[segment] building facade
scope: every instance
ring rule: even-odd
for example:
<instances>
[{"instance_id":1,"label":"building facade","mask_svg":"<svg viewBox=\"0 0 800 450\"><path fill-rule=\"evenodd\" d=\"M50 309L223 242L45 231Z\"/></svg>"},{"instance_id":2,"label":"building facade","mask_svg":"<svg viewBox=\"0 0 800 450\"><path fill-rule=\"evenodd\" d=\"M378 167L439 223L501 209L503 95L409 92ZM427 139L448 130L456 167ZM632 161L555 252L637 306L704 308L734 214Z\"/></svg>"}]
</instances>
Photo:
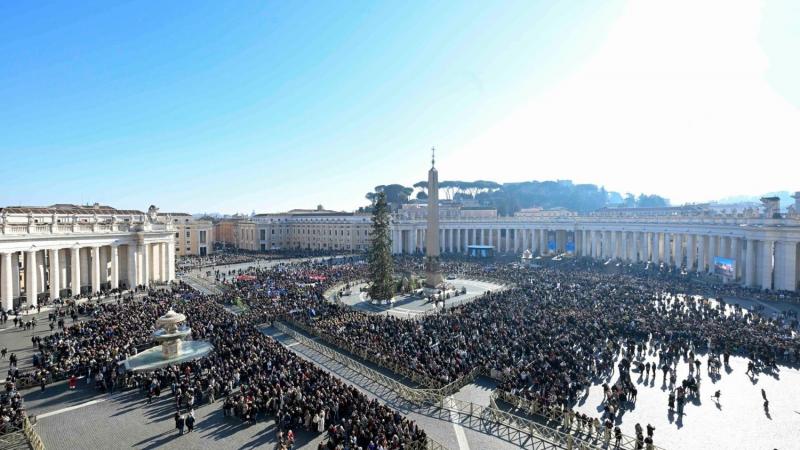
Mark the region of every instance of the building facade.
<instances>
[{"instance_id":1,"label":"building facade","mask_svg":"<svg viewBox=\"0 0 800 450\"><path fill-rule=\"evenodd\" d=\"M234 240L237 249L252 251L257 251L259 248L257 241L256 223L249 220L240 220L235 223L234 230Z\"/></svg>"},{"instance_id":2,"label":"building facade","mask_svg":"<svg viewBox=\"0 0 800 450\"><path fill-rule=\"evenodd\" d=\"M746 286L797 292L800 279L800 214L800 204L796 204L785 214L780 214L774 198L763 199L764 207L762 211L753 210L721 212L699 205L671 208L609 208L581 215L565 211L556 212L527 210L521 215L510 217L473 217L444 209L440 210L440 252L466 254L468 245L487 245L495 247L497 253L520 254L526 249L537 255L564 253L603 259L615 259L632 262L651 262L701 272L715 272L715 257L734 260L734 280ZM399 210L393 217L393 253L420 253L424 252L426 221L422 212L416 208Z\"/></svg>"},{"instance_id":3,"label":"building facade","mask_svg":"<svg viewBox=\"0 0 800 450\"><path fill-rule=\"evenodd\" d=\"M205 256L213 253L214 233L213 235L214 227L212 221L193 218L190 214L184 213L158 213L158 219L159 223L171 223L174 229L176 256Z\"/></svg>"},{"instance_id":4,"label":"building facade","mask_svg":"<svg viewBox=\"0 0 800 450\"><path fill-rule=\"evenodd\" d=\"M322 206L315 209L296 209L284 213L268 214L257 214L252 218L256 225L257 241L257 250L263 251L270 250L293 249L332 251L348 251L357 252L366 251L369 246L369 235L371 228L371 215L325 210Z\"/></svg>"},{"instance_id":5,"label":"building facade","mask_svg":"<svg viewBox=\"0 0 800 450\"><path fill-rule=\"evenodd\" d=\"M175 242L173 224L158 223L157 209L151 206L147 213L136 210L119 210L102 205L84 206L60 204L47 207L0 207L0 299L3 309L7 310L24 303L31 307L36 306L41 298L66 298L81 293L95 293L105 289L114 289L174 280Z\"/></svg>"}]
</instances>

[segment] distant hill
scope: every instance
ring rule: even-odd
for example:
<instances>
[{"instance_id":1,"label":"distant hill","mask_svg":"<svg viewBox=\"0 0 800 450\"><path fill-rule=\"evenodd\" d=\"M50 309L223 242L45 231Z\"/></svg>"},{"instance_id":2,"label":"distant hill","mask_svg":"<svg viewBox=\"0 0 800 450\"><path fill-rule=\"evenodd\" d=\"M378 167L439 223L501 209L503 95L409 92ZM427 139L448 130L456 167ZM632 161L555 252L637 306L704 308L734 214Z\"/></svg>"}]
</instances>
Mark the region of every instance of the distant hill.
<instances>
[{"instance_id":1,"label":"distant hill","mask_svg":"<svg viewBox=\"0 0 800 450\"><path fill-rule=\"evenodd\" d=\"M606 191L604 187L591 184L575 184L570 180L540 181L531 181L501 184L496 182L484 180L468 181L445 180L440 182L440 199L460 201L496 208L499 215L508 216L522 209L540 207L545 209L560 208L578 212L587 212L611 205L633 207L656 207L669 206L669 199L656 195L625 193ZM375 191L366 194L366 198L372 202L376 192L384 192L389 202L396 208L414 198L421 200L427 199L427 181L421 181L410 187L395 184L375 186Z\"/></svg>"},{"instance_id":2,"label":"distant hill","mask_svg":"<svg viewBox=\"0 0 800 450\"><path fill-rule=\"evenodd\" d=\"M778 192L771 192L760 195L741 195L725 197L714 202L717 203L725 204L738 203L756 203L760 204L760 198L765 197L780 197L781 210L785 211L789 205L794 204L794 199L790 196L794 194L787 191L780 191Z\"/></svg>"}]
</instances>

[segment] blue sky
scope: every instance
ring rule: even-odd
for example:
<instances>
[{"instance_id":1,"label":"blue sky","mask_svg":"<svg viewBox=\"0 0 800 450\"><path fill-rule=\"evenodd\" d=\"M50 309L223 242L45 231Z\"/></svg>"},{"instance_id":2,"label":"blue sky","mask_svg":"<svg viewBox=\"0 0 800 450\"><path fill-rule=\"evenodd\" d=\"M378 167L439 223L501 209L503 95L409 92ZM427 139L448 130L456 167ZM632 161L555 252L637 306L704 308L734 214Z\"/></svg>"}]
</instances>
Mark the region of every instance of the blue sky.
<instances>
[{"instance_id":1,"label":"blue sky","mask_svg":"<svg viewBox=\"0 0 800 450\"><path fill-rule=\"evenodd\" d=\"M800 62L800 10L790 1L733 5L723 2L673 2L661 7L621 1L567 2L235 2L186 2L3 2L0 6L0 205L100 202L123 208L145 208L151 204L173 211L267 212L322 204L329 208L354 209L374 185L396 182L409 185L425 178L430 146L437 145L442 179L493 179L499 181L566 178L605 185L612 190L659 193L680 202L800 188L786 163L799 162ZM757 158L773 169L754 172L749 160Z\"/></svg>"}]
</instances>

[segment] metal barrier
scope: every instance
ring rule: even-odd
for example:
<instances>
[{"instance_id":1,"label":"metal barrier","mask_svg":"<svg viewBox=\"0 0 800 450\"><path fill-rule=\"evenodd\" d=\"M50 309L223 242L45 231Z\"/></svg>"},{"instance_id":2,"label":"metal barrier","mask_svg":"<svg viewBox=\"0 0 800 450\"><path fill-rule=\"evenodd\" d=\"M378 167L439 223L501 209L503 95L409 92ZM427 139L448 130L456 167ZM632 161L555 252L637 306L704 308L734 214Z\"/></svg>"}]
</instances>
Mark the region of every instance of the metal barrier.
<instances>
[{"instance_id":1,"label":"metal barrier","mask_svg":"<svg viewBox=\"0 0 800 450\"><path fill-rule=\"evenodd\" d=\"M373 380L382 385L398 393L402 392L415 391L404 384L380 373L326 346L314 341L291 329L285 325L279 322L274 322L273 326L283 333L288 335L305 346L347 367L363 376ZM447 450L447 448L428 437L426 447L427 450ZM400 397L407 398L402 393Z\"/></svg>"},{"instance_id":2,"label":"metal barrier","mask_svg":"<svg viewBox=\"0 0 800 450\"><path fill-rule=\"evenodd\" d=\"M371 355L363 349L338 341L319 331L297 321L290 317L285 316L280 319L287 322L294 327L298 328L322 340L335 348L339 348L372 363L390 370L395 373L412 381L417 384L426 388L438 388L441 384L419 373L410 370L396 363L389 361L382 360Z\"/></svg>"},{"instance_id":3,"label":"metal barrier","mask_svg":"<svg viewBox=\"0 0 800 450\"><path fill-rule=\"evenodd\" d=\"M561 431L571 432L572 428L571 424L567 427L563 426L564 420L564 413L559 409L552 411L543 407L536 402L516 396L506 391L495 390L491 397L493 402L499 399L511 405L517 409L523 410L527 415L535 417L545 423L556 423L550 427L562 429ZM623 434L618 448L627 449L637 449L637 441L635 437ZM602 441L604 445L611 445L605 441L604 432L600 430L595 430L593 440L598 441L603 437ZM663 448L653 445L647 449L658 450L664 450Z\"/></svg>"},{"instance_id":4,"label":"metal barrier","mask_svg":"<svg viewBox=\"0 0 800 450\"><path fill-rule=\"evenodd\" d=\"M33 450L45 450L45 447L41 439L34 429L27 415L24 418L22 426L23 432L28 440Z\"/></svg>"},{"instance_id":5,"label":"metal barrier","mask_svg":"<svg viewBox=\"0 0 800 450\"><path fill-rule=\"evenodd\" d=\"M306 337L282 323L276 322L272 324L279 330L309 348L388 388L404 399L421 407L432 407L482 421L489 421L506 429L511 439L515 433L518 440L526 443L536 450L567 449L608 449L614 446L611 439L606 440L604 433L590 433L572 429L564 430L547 425L554 420L559 418L538 415L544 422L529 419L497 408L495 401L502 394L494 393L488 407L452 398L451 394L483 372L478 367L467 376L462 378L470 380L456 384L455 382L442 388L434 389L415 389L378 372L327 346ZM637 446L636 439L624 435L618 448L629 450L635 450ZM663 450L662 448L653 446L653 450ZM445 420L454 421L451 416ZM522 439L523 436L531 439Z\"/></svg>"}]
</instances>

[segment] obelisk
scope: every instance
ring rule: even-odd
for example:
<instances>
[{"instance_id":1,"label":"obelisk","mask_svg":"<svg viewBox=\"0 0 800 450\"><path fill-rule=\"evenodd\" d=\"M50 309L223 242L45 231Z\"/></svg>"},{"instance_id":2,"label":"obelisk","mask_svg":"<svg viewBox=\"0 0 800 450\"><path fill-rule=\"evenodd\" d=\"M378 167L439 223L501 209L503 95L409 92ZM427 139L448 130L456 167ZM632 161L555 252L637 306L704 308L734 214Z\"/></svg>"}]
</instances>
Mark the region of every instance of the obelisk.
<instances>
[{"instance_id":1,"label":"obelisk","mask_svg":"<svg viewBox=\"0 0 800 450\"><path fill-rule=\"evenodd\" d=\"M432 149L432 166L428 173L428 195L426 253L425 264L426 277L424 285L427 288L434 289L440 286L444 281L441 271L439 258L440 254L439 233L438 173L435 167L435 149Z\"/></svg>"}]
</instances>

